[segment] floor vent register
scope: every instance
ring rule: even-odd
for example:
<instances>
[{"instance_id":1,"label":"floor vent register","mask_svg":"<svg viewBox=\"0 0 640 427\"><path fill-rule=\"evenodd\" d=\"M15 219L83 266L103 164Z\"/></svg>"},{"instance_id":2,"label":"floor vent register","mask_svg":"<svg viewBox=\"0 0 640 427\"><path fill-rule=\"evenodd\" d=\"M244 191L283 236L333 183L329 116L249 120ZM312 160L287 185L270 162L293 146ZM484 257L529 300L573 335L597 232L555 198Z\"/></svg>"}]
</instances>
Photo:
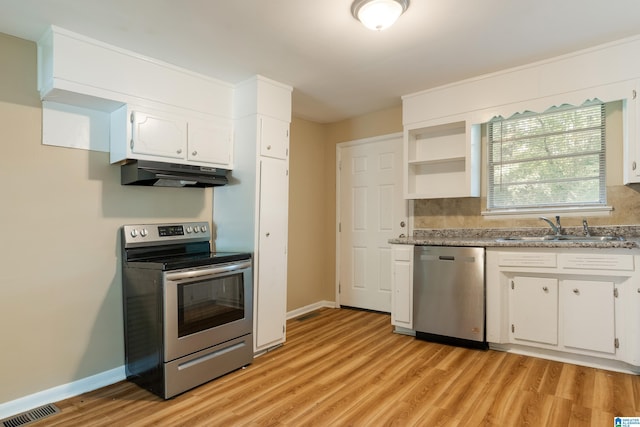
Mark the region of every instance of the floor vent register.
<instances>
[{"instance_id":1,"label":"floor vent register","mask_svg":"<svg viewBox=\"0 0 640 427\"><path fill-rule=\"evenodd\" d=\"M60 409L53 404L48 404L43 406L27 411L6 419L0 420L0 427L15 427L27 425L36 421L42 420L44 418L60 413Z\"/></svg>"}]
</instances>

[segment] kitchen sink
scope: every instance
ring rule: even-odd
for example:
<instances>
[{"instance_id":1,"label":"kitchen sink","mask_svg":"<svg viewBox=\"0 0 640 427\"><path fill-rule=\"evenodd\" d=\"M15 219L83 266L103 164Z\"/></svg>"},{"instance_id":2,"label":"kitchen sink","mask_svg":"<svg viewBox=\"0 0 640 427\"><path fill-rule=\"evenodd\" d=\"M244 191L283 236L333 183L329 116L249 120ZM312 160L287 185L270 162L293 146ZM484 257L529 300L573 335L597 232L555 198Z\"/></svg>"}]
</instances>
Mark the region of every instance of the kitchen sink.
<instances>
[{"instance_id":1,"label":"kitchen sink","mask_svg":"<svg viewBox=\"0 0 640 427\"><path fill-rule=\"evenodd\" d=\"M588 236L566 235L546 235L544 236L509 236L496 239L496 241L520 241L543 242L548 241L552 242L561 241L590 242L624 241L625 239L620 236L607 235L599 236Z\"/></svg>"}]
</instances>

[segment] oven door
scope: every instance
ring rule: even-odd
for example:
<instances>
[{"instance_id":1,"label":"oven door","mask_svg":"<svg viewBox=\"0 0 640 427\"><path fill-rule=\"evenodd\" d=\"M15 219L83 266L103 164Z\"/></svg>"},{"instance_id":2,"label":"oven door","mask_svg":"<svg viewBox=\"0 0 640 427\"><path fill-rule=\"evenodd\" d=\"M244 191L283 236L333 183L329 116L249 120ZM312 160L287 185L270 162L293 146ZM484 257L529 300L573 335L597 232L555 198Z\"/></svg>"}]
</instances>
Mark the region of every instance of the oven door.
<instances>
[{"instance_id":1,"label":"oven door","mask_svg":"<svg viewBox=\"0 0 640 427\"><path fill-rule=\"evenodd\" d=\"M253 296L252 285L252 267L251 260L243 260L230 263L212 265L205 267L166 272L164 282L164 361L167 362L245 335L252 333L253 322L252 305Z\"/></svg>"}]
</instances>

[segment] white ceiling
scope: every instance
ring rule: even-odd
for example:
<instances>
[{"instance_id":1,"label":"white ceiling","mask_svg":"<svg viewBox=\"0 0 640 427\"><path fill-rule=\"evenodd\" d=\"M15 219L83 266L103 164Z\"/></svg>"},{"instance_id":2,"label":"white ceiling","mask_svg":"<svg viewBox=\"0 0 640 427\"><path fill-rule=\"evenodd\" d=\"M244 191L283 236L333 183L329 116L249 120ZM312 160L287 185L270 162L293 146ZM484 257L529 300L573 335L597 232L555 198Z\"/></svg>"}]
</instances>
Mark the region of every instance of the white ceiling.
<instances>
[{"instance_id":1,"label":"white ceiling","mask_svg":"<svg viewBox=\"0 0 640 427\"><path fill-rule=\"evenodd\" d=\"M634 35L640 34L640 0L411 0L409 8L393 27L383 32L371 32L350 15L350 0L0 0L0 32L36 41L51 24L231 83L237 83L257 74L294 86L293 115L322 123L335 121L401 104L400 96L474 76L532 62Z\"/></svg>"}]
</instances>

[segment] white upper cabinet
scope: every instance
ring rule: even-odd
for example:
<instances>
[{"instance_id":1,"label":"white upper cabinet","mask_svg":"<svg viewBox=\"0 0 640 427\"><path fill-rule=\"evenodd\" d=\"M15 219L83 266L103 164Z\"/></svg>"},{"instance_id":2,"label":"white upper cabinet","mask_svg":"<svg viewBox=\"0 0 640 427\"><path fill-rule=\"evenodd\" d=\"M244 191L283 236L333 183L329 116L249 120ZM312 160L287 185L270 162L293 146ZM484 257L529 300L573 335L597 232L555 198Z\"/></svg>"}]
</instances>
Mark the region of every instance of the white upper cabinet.
<instances>
[{"instance_id":1,"label":"white upper cabinet","mask_svg":"<svg viewBox=\"0 0 640 427\"><path fill-rule=\"evenodd\" d=\"M110 122L99 128L110 127L110 162L115 163L129 159L142 159L229 168L233 167L233 86L229 84L150 58L53 26L38 42L38 87L43 102L43 134L53 136L47 144L67 146L62 135L83 134L90 138L95 131L81 132L96 116L89 111L105 112L103 120ZM47 106L53 103L72 105L81 109L73 112L76 118L65 122L65 132L61 132L59 120L46 120L56 114ZM74 145L80 147L92 147L91 141L73 141ZM82 109L87 111L85 118Z\"/></svg>"},{"instance_id":2,"label":"white upper cabinet","mask_svg":"<svg viewBox=\"0 0 640 427\"><path fill-rule=\"evenodd\" d=\"M157 156L178 159L184 158L187 146L187 121L180 118L146 112L139 110L130 110L129 117L128 136L130 152L130 157L141 155Z\"/></svg>"},{"instance_id":3,"label":"white upper cabinet","mask_svg":"<svg viewBox=\"0 0 640 427\"><path fill-rule=\"evenodd\" d=\"M232 169L233 139L231 122L225 123L225 121L212 119L208 120L197 120L193 119L188 122L188 132L187 136L188 144L188 148L187 159L192 162L201 162L215 164Z\"/></svg>"},{"instance_id":4,"label":"white upper cabinet","mask_svg":"<svg viewBox=\"0 0 640 427\"><path fill-rule=\"evenodd\" d=\"M281 159L286 159L288 156L289 144L289 122L265 117L260 117L260 154L263 156Z\"/></svg>"},{"instance_id":5,"label":"white upper cabinet","mask_svg":"<svg viewBox=\"0 0 640 427\"><path fill-rule=\"evenodd\" d=\"M125 105L111 114L111 147L110 154L112 163L127 159L150 160L226 168L232 168L233 141L231 120L224 120L216 117L198 116L183 116L179 110L169 111L129 105Z\"/></svg>"}]
</instances>

